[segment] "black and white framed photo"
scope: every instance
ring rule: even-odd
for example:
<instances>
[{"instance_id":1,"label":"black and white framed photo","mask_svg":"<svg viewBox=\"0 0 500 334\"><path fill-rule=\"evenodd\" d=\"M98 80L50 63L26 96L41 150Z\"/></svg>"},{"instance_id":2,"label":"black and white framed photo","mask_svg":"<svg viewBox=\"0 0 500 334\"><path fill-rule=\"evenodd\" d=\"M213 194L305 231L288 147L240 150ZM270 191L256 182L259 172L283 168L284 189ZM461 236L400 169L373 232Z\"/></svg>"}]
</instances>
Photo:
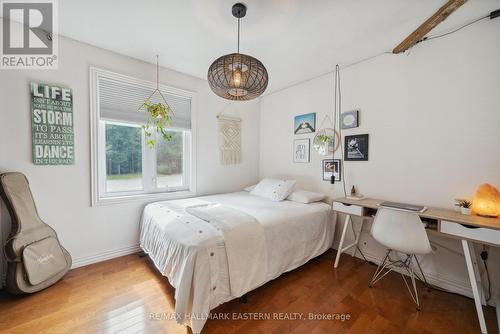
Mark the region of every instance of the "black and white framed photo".
<instances>
[{"instance_id":1,"label":"black and white framed photo","mask_svg":"<svg viewBox=\"0 0 500 334\"><path fill-rule=\"evenodd\" d=\"M323 180L326 181L331 181L332 174L335 178L335 181L341 181L341 163L340 159L323 159L322 162Z\"/></svg>"},{"instance_id":2,"label":"black and white framed photo","mask_svg":"<svg viewBox=\"0 0 500 334\"><path fill-rule=\"evenodd\" d=\"M361 135L355 135L345 136L344 151L344 161L368 161L368 148L369 138L368 134L363 134Z\"/></svg>"},{"instance_id":3,"label":"black and white framed photo","mask_svg":"<svg viewBox=\"0 0 500 334\"><path fill-rule=\"evenodd\" d=\"M359 126L358 118L359 114L359 110L355 110L351 111L348 111L341 113L341 129L346 129L355 128Z\"/></svg>"},{"instance_id":4,"label":"black and white framed photo","mask_svg":"<svg viewBox=\"0 0 500 334\"><path fill-rule=\"evenodd\" d=\"M310 139L298 139L294 140L294 153L293 151L294 156L293 161L296 163L309 163L310 159Z\"/></svg>"}]
</instances>

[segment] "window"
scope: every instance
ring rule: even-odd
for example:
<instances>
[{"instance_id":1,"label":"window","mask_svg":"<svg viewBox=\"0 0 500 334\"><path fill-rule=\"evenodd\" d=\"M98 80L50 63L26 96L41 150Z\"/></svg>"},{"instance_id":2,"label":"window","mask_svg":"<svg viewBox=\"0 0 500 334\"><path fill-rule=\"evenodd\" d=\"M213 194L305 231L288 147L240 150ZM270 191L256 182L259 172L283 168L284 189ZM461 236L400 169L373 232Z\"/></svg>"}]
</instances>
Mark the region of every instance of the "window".
<instances>
[{"instance_id":1,"label":"window","mask_svg":"<svg viewBox=\"0 0 500 334\"><path fill-rule=\"evenodd\" d=\"M114 202L136 198L168 198L185 196L190 193L194 193L193 153L191 119L192 93L164 86L159 87L174 113L171 129L167 130L172 140L164 140L161 135L155 133L155 144L153 148L147 147L144 131L141 126L148 120L144 111L138 111L139 106L148 98L155 84L97 69L91 67L92 149L92 199L93 205L108 202ZM150 99L154 103L160 102L156 96Z\"/></svg>"},{"instance_id":2,"label":"window","mask_svg":"<svg viewBox=\"0 0 500 334\"><path fill-rule=\"evenodd\" d=\"M170 131L169 134L172 138L169 142L163 140L158 143L156 153L156 188L181 187L185 186L184 173L183 175L184 165L184 137L187 135L182 131Z\"/></svg>"},{"instance_id":3,"label":"window","mask_svg":"<svg viewBox=\"0 0 500 334\"><path fill-rule=\"evenodd\" d=\"M119 193L129 191L140 191L144 189L142 178L142 132L140 126L128 124L122 124L106 121L101 121L105 129L105 146L106 176L105 193Z\"/></svg>"}]
</instances>

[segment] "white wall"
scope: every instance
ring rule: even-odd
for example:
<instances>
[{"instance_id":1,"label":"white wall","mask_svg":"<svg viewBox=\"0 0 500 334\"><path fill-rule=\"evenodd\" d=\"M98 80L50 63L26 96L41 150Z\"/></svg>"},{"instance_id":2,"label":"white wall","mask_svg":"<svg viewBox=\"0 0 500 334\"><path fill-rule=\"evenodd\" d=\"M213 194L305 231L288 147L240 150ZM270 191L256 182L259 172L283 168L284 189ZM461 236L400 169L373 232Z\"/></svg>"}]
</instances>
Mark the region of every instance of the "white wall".
<instances>
[{"instance_id":1,"label":"white wall","mask_svg":"<svg viewBox=\"0 0 500 334\"><path fill-rule=\"evenodd\" d=\"M454 197L471 196L478 185L486 181L500 187L500 46L498 42L500 20L485 20L454 35L420 44L405 55L384 55L341 71L343 110L360 109L360 127L343 131L343 135L368 133L370 137L368 162L345 162L347 192L354 183L362 193L370 197L441 207L452 207ZM293 135L293 119L294 115L317 112L317 122L321 122L324 115L333 111L333 75L326 75L261 98L260 176L285 176L297 178L300 187L326 193L333 197L343 196L340 184L331 185L321 179L321 157L312 152L310 164L292 163L292 148L294 138L313 138L313 135ZM424 267L431 277L458 291L468 294L464 257L439 247L437 252L425 259ZM376 245L368 234L369 226L365 226L362 241L365 253L374 257L380 256L382 249ZM500 251L492 250L496 254L490 255L490 267L496 268L493 278L500 279ZM459 242L440 239L434 241L460 251ZM343 157L339 149L337 157Z\"/></svg>"},{"instance_id":2,"label":"white wall","mask_svg":"<svg viewBox=\"0 0 500 334\"><path fill-rule=\"evenodd\" d=\"M27 174L41 218L57 230L62 243L72 255L76 266L132 251L138 247L139 221L145 201L91 207L89 92L89 66L95 66L139 78L154 81L155 67L147 63L65 38L60 38L59 70L22 71L18 70L0 71L0 171L19 171ZM197 92L197 110L193 110L197 118L197 194L206 194L240 190L258 179L258 149L259 117L258 102L237 103L231 105L211 92L206 81L166 69L161 69L160 77L163 84ZM35 166L31 161L31 126L29 81L43 82L66 85L73 89L74 98L75 164L71 166ZM219 164L217 128L216 116L220 111L242 117L242 164L232 166L223 166ZM8 230L8 221L2 211L4 230Z\"/></svg>"}]
</instances>

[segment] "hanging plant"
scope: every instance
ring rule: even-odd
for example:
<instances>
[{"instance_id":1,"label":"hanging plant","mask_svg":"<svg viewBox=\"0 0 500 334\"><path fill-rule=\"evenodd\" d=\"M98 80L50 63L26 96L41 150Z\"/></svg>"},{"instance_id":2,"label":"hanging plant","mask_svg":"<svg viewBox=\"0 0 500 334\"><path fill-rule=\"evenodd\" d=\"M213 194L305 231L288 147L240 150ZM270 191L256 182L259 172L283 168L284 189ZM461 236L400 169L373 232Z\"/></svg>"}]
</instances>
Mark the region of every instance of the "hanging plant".
<instances>
[{"instance_id":1,"label":"hanging plant","mask_svg":"<svg viewBox=\"0 0 500 334\"><path fill-rule=\"evenodd\" d=\"M170 108L167 104L159 103L153 104L148 100L144 102L144 107L148 114L148 123L141 126L144 129L147 140L146 144L151 148L153 148L155 144L155 140L153 135L155 131L160 134L164 140L170 141L173 137L166 131L171 124L172 117L171 116L172 113Z\"/></svg>"},{"instance_id":2,"label":"hanging plant","mask_svg":"<svg viewBox=\"0 0 500 334\"><path fill-rule=\"evenodd\" d=\"M331 137L328 136L324 134L320 134L319 136L318 134L318 139L323 143L327 143L330 139L331 141Z\"/></svg>"},{"instance_id":3,"label":"hanging plant","mask_svg":"<svg viewBox=\"0 0 500 334\"><path fill-rule=\"evenodd\" d=\"M148 114L148 120L147 124L142 125L146 136L147 141L146 143L148 147L153 148L155 144L155 140L156 136L152 136L155 132L161 135L164 140L170 141L173 137L168 132L168 128L171 124L173 113L165 98L160 90L159 79L159 63L158 59L159 57L157 54L156 69L156 88L139 108L138 111L144 108ZM150 100L155 93L158 93L164 103L159 102L157 103L151 103Z\"/></svg>"}]
</instances>

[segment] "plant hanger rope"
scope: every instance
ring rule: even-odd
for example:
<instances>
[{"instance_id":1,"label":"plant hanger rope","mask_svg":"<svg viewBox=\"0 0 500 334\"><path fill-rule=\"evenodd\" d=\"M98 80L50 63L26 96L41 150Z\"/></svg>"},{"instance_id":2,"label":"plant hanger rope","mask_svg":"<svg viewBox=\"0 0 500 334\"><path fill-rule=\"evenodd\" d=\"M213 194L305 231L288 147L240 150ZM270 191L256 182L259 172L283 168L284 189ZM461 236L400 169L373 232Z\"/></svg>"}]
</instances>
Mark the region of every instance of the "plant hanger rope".
<instances>
[{"instance_id":1,"label":"plant hanger rope","mask_svg":"<svg viewBox=\"0 0 500 334\"><path fill-rule=\"evenodd\" d=\"M139 112L145 106L147 106L147 102L153 97L156 92L158 92L168 110L170 110L171 114L174 115L173 111L166 100L159 87L159 55L156 55L156 87L153 91L148 97L145 101L138 109Z\"/></svg>"},{"instance_id":2,"label":"plant hanger rope","mask_svg":"<svg viewBox=\"0 0 500 334\"><path fill-rule=\"evenodd\" d=\"M331 126L333 127L333 123L329 115L327 114L326 114L319 126L318 129L323 129L323 125L327 119L328 119L330 126Z\"/></svg>"},{"instance_id":3,"label":"plant hanger rope","mask_svg":"<svg viewBox=\"0 0 500 334\"><path fill-rule=\"evenodd\" d=\"M160 134L163 139L169 142L172 138L168 131L168 127L171 125L172 117L174 114L160 89L159 80L159 56L156 54L156 88L143 103L138 110L139 112L144 107L148 117L147 123L142 125L145 135L147 138L147 145L151 148L153 148L157 139L155 133ZM152 103L150 100L157 91L164 102Z\"/></svg>"}]
</instances>

